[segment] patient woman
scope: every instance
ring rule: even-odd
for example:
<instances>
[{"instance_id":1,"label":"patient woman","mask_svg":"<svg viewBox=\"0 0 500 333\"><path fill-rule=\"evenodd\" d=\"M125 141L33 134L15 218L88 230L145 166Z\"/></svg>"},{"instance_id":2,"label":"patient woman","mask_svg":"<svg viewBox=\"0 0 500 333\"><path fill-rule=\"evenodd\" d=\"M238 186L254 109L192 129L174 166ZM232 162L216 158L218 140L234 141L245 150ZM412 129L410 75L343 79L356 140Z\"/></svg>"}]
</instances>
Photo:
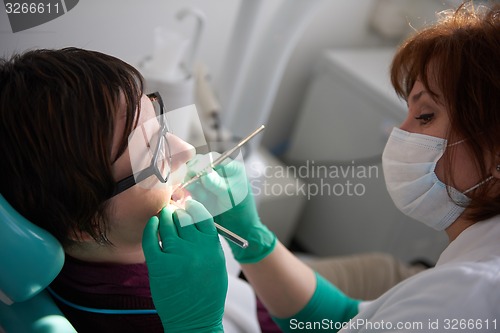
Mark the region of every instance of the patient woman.
<instances>
[{"instance_id":1,"label":"patient woman","mask_svg":"<svg viewBox=\"0 0 500 333\"><path fill-rule=\"evenodd\" d=\"M135 184L129 156L128 137L134 128L157 116L161 95L147 96L143 94L143 81L139 72L119 59L96 52L72 48L58 50L34 50L0 63L0 144L2 154L0 188L2 195L26 218L49 231L63 244L66 255L64 268L51 287L56 294L66 301L91 309L154 309L145 258L141 244L144 228L149 219L169 203L174 179L173 173L194 154L194 148L174 135L166 134L169 154L165 154L165 142L158 153L169 156L160 157L160 172L171 172L168 182L151 189ZM78 332L163 332L162 322L157 314L124 314L108 315L85 311L58 302L59 306ZM158 131L162 124L158 123L153 131ZM153 174L147 179L157 181Z\"/></svg>"}]
</instances>

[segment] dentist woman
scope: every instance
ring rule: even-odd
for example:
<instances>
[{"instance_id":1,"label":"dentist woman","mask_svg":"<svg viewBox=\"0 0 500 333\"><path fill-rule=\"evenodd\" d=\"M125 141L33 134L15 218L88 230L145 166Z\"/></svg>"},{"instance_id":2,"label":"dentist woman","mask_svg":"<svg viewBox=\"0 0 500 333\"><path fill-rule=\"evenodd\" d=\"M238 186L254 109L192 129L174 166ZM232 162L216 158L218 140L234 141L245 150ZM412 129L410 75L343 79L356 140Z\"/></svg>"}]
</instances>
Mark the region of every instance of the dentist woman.
<instances>
[{"instance_id":1,"label":"dentist woman","mask_svg":"<svg viewBox=\"0 0 500 333\"><path fill-rule=\"evenodd\" d=\"M391 78L396 92L408 102L408 116L401 126L392 131L382 156L383 168L388 191L397 207L407 215L437 230L445 230L450 242L435 266L400 283L374 301L367 302L350 298L305 265L286 249L260 221L251 195L233 209L215 217L215 221L250 241L249 248L232 247L234 257L241 263L244 274L283 331L288 332L306 331L379 332L443 332L453 330L468 332L499 332L500 326L500 5L475 8L472 3L466 3L453 12L446 13L438 23L412 36L399 48L392 63ZM201 183L191 188L192 195L210 211L218 194L227 193L226 184L230 183L233 194L238 185L243 191L249 184L236 184L231 179L245 170L236 162L231 162L202 179ZM365 223L377 223L375 211L373 220Z\"/></svg>"}]
</instances>

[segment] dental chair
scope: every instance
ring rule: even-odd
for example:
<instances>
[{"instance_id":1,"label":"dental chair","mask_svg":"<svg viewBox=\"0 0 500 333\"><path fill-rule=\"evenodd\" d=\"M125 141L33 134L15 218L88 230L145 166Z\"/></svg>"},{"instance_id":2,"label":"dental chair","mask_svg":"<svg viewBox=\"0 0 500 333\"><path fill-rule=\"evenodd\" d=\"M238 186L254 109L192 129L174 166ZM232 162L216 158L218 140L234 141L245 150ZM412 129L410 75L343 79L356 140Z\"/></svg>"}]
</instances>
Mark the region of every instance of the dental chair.
<instances>
[{"instance_id":1,"label":"dental chair","mask_svg":"<svg viewBox=\"0 0 500 333\"><path fill-rule=\"evenodd\" d=\"M60 311L45 288L49 285L61 270L64 262L64 253L61 245L51 234L33 224L20 215L0 193L0 333L23 332L42 332L46 333L61 332L77 332Z\"/></svg>"}]
</instances>

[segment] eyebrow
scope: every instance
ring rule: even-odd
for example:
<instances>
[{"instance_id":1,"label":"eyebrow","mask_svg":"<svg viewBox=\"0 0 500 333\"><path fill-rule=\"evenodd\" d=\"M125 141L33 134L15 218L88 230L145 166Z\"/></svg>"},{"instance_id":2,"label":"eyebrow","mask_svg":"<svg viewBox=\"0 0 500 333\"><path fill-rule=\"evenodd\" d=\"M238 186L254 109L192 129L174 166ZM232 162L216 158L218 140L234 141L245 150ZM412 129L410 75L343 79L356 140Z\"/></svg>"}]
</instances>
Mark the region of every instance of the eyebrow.
<instances>
[{"instance_id":1,"label":"eyebrow","mask_svg":"<svg viewBox=\"0 0 500 333\"><path fill-rule=\"evenodd\" d=\"M418 93L412 96L411 99L412 102L415 103L425 94L429 94L428 91L424 90L423 90Z\"/></svg>"}]
</instances>

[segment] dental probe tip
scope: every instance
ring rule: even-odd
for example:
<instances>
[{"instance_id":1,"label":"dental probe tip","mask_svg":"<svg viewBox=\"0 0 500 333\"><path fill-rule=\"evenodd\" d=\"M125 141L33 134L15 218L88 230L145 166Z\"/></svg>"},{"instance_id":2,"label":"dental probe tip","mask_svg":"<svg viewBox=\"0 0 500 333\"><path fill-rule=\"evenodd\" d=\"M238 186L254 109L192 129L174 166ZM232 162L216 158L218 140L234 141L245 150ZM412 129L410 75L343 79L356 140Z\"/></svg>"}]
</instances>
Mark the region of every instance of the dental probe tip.
<instances>
[{"instance_id":1,"label":"dental probe tip","mask_svg":"<svg viewBox=\"0 0 500 333\"><path fill-rule=\"evenodd\" d=\"M176 188L174 191L180 190L192 184L202 176L229 157L232 153L245 144L256 135L262 131L266 126L262 125L250 134L239 142L237 145L221 154L215 161L210 164L210 166L200 172L192 178L187 181Z\"/></svg>"}]
</instances>

